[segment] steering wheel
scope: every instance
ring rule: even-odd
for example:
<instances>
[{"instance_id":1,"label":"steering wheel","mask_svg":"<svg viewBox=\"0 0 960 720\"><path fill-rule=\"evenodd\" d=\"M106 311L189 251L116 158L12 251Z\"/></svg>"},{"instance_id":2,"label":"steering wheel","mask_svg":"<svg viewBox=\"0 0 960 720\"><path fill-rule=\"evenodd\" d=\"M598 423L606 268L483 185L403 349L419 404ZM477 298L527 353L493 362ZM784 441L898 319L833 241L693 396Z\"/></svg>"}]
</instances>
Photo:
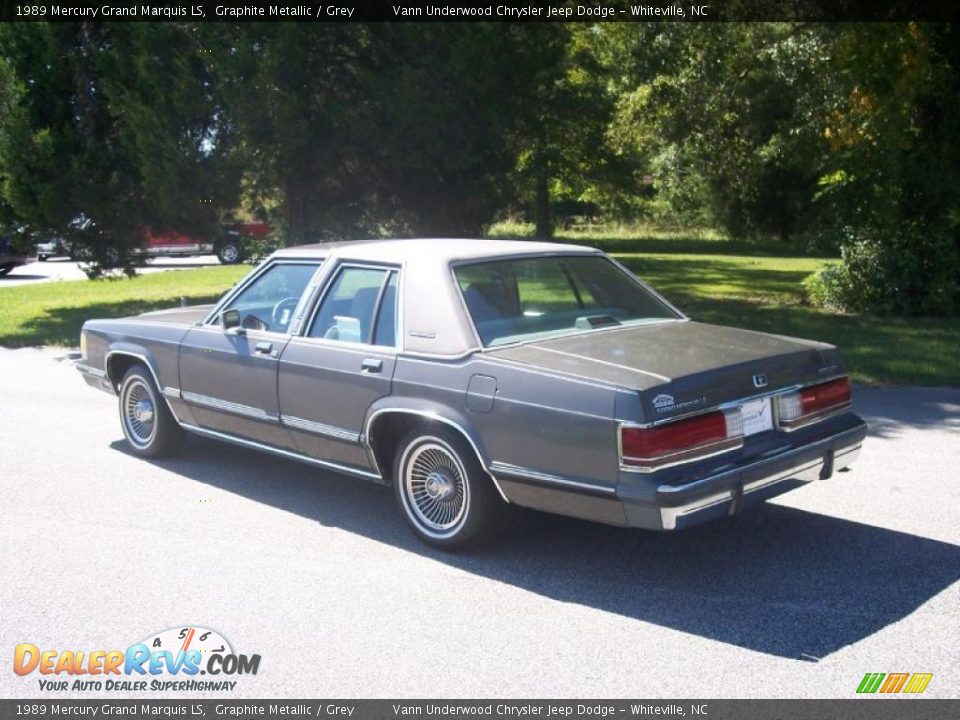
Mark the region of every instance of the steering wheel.
<instances>
[{"instance_id":1,"label":"steering wheel","mask_svg":"<svg viewBox=\"0 0 960 720\"><path fill-rule=\"evenodd\" d=\"M291 319L293 310L295 309L299 301L299 297L287 297L277 302L273 307L271 313L271 327L279 327L284 329L288 326Z\"/></svg>"}]
</instances>

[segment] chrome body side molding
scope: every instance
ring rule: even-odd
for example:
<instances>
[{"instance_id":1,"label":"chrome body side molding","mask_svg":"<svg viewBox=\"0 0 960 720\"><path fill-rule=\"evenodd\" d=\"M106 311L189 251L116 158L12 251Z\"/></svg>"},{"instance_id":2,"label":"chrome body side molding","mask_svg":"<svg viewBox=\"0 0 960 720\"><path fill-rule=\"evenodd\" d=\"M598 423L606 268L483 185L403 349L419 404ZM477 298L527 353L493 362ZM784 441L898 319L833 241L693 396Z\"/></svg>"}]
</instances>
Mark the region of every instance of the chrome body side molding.
<instances>
[{"instance_id":1,"label":"chrome body side molding","mask_svg":"<svg viewBox=\"0 0 960 720\"><path fill-rule=\"evenodd\" d=\"M503 462L494 461L490 463L489 472L508 476L512 479L527 480L537 484L542 484L563 487L574 490L601 493L607 495L616 495L616 487L582 482L547 473L540 472L532 469Z\"/></svg>"},{"instance_id":2,"label":"chrome body side molding","mask_svg":"<svg viewBox=\"0 0 960 720\"><path fill-rule=\"evenodd\" d=\"M280 416L262 409L207 396L187 391L180 391L180 397L186 402L200 406L262 421L280 424Z\"/></svg>"},{"instance_id":3,"label":"chrome body side molding","mask_svg":"<svg viewBox=\"0 0 960 720\"><path fill-rule=\"evenodd\" d=\"M326 424L316 422L293 416L281 414L280 419L282 424L294 429L356 444L361 444L361 434L342 428Z\"/></svg>"},{"instance_id":4,"label":"chrome body side molding","mask_svg":"<svg viewBox=\"0 0 960 720\"><path fill-rule=\"evenodd\" d=\"M357 476L372 480L380 480L380 474L328 461L321 460L287 450L267 445L254 441L180 422L182 428L187 431L201 436L224 441L245 447L270 453L282 457L299 461L322 468Z\"/></svg>"}]
</instances>

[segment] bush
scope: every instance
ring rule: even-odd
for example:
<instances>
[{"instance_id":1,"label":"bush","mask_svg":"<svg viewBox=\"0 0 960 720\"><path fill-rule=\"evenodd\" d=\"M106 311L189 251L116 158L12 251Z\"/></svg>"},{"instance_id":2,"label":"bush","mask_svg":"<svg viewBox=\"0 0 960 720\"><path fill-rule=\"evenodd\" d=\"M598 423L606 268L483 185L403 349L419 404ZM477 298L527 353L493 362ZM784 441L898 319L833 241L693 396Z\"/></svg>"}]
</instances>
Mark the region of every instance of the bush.
<instances>
[{"instance_id":1,"label":"bush","mask_svg":"<svg viewBox=\"0 0 960 720\"><path fill-rule=\"evenodd\" d=\"M952 229L909 220L896 228L867 227L847 230L842 247L843 264L823 269L805 282L809 299L813 304L851 311L863 311L883 315L957 315L960 311L960 255Z\"/></svg>"},{"instance_id":2,"label":"bush","mask_svg":"<svg viewBox=\"0 0 960 720\"><path fill-rule=\"evenodd\" d=\"M843 265L828 265L805 279L803 283L809 300L813 305L836 310L847 310L847 300L850 294L849 287L848 269Z\"/></svg>"}]
</instances>

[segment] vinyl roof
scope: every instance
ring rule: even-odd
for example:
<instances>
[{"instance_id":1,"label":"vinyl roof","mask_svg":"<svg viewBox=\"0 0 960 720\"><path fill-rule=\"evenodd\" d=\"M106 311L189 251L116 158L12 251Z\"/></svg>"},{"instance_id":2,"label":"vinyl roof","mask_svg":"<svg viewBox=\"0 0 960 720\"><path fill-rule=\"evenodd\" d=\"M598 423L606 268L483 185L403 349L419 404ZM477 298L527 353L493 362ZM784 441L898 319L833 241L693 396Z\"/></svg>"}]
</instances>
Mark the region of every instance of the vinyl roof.
<instances>
[{"instance_id":1,"label":"vinyl roof","mask_svg":"<svg viewBox=\"0 0 960 720\"><path fill-rule=\"evenodd\" d=\"M596 249L577 245L521 240L431 238L408 239L363 240L302 245L278 250L275 254L279 257L323 256L334 254L342 258L397 263L415 259L429 258L436 261L448 262L519 255L569 253L590 254L599 253Z\"/></svg>"},{"instance_id":2,"label":"vinyl roof","mask_svg":"<svg viewBox=\"0 0 960 720\"><path fill-rule=\"evenodd\" d=\"M565 254L602 255L599 250L582 246L517 240L463 239L422 239L368 240L296 246L279 250L272 256L276 259L293 258L324 258L338 262L368 262L402 266L400 297L402 338L399 348L406 352L450 357L459 356L480 348L480 343L467 312L460 290L449 269L451 263L533 255L544 256Z\"/></svg>"}]
</instances>

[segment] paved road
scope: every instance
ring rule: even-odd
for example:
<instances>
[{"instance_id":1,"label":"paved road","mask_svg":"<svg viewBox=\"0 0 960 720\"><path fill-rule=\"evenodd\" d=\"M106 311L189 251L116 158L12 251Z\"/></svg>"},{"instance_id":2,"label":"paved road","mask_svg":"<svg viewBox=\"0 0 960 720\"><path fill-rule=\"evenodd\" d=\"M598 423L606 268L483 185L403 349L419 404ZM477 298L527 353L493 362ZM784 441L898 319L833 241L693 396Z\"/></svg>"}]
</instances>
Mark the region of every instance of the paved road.
<instances>
[{"instance_id":1,"label":"paved road","mask_svg":"<svg viewBox=\"0 0 960 720\"><path fill-rule=\"evenodd\" d=\"M87 277L80 267L81 263L70 260L66 257L56 257L44 262L36 261L15 269L0 279L0 288L11 287L61 280L86 280ZM138 273L150 273L220 264L215 255L201 255L203 256L176 258L166 257L150 259L144 267L138 268Z\"/></svg>"},{"instance_id":2,"label":"paved road","mask_svg":"<svg viewBox=\"0 0 960 720\"><path fill-rule=\"evenodd\" d=\"M856 470L796 491L752 515L668 537L519 512L498 544L472 556L446 556L417 544L402 523L388 490L210 441L192 439L179 458L148 463L125 452L113 398L87 388L73 369L48 351L0 349L0 416L3 510L0 532L0 653L9 663L15 643L32 642L44 648L121 649L158 630L194 623L219 630L239 652L262 654L260 673L240 680L234 696L359 697L565 697L851 697L864 672L934 672L927 696L960 697L960 389L857 389L856 403L873 427ZM19 679L7 665L0 673L0 697L38 696L37 675Z\"/></svg>"}]
</instances>

